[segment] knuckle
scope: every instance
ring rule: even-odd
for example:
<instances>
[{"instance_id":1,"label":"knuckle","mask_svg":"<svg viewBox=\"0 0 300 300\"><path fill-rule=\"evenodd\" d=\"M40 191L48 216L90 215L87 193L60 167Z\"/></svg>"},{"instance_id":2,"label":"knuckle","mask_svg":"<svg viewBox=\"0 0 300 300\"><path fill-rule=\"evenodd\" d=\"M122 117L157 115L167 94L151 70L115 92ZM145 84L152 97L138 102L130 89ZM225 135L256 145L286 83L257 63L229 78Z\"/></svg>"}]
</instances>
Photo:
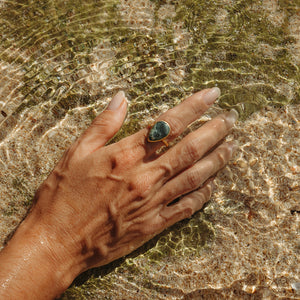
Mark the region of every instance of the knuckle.
<instances>
[{"instance_id":1,"label":"knuckle","mask_svg":"<svg viewBox=\"0 0 300 300\"><path fill-rule=\"evenodd\" d=\"M192 198L187 196L185 197L187 197L183 203L182 206L183 210L192 210L193 204L194 202Z\"/></svg>"},{"instance_id":2,"label":"knuckle","mask_svg":"<svg viewBox=\"0 0 300 300\"><path fill-rule=\"evenodd\" d=\"M194 193L194 196L197 200L198 206L201 208L204 203L210 198L211 192L211 191L208 185L206 185L206 186L202 188Z\"/></svg>"},{"instance_id":3,"label":"knuckle","mask_svg":"<svg viewBox=\"0 0 300 300\"><path fill-rule=\"evenodd\" d=\"M173 202L174 196L175 198L178 192L178 190L175 186L175 188L169 188L164 190L162 194L162 197L161 197L163 201L163 203L170 203L171 199L172 201L171 203ZM170 205L171 205L171 204L167 204Z\"/></svg>"},{"instance_id":4,"label":"knuckle","mask_svg":"<svg viewBox=\"0 0 300 300\"><path fill-rule=\"evenodd\" d=\"M147 225L149 226L143 226L140 230L142 235L151 235L155 233L155 229L154 226Z\"/></svg>"},{"instance_id":5,"label":"knuckle","mask_svg":"<svg viewBox=\"0 0 300 300\"><path fill-rule=\"evenodd\" d=\"M125 143L119 142L116 150L112 150L111 156L118 166L122 166L122 168L127 168L131 166L135 163L137 159L136 158L135 151L132 151L132 149L123 144Z\"/></svg>"},{"instance_id":6,"label":"knuckle","mask_svg":"<svg viewBox=\"0 0 300 300\"><path fill-rule=\"evenodd\" d=\"M179 212L180 210L180 215L182 219L188 218L193 215L194 211L193 209L194 205L194 202L192 198L186 198L180 205Z\"/></svg>"},{"instance_id":7,"label":"knuckle","mask_svg":"<svg viewBox=\"0 0 300 300\"><path fill-rule=\"evenodd\" d=\"M192 101L190 104L190 109L193 114L193 115L198 116L198 115L203 113L205 110L203 102L196 101L198 102Z\"/></svg>"},{"instance_id":8,"label":"knuckle","mask_svg":"<svg viewBox=\"0 0 300 300\"><path fill-rule=\"evenodd\" d=\"M191 208L193 207L186 207L184 211L183 212L183 217L184 219L187 218L191 217L194 213L193 209Z\"/></svg>"},{"instance_id":9,"label":"knuckle","mask_svg":"<svg viewBox=\"0 0 300 300\"><path fill-rule=\"evenodd\" d=\"M184 148L183 154L183 158L185 158L189 161L194 162L198 160L199 158L199 148L195 141L192 140L187 142Z\"/></svg>"},{"instance_id":10,"label":"knuckle","mask_svg":"<svg viewBox=\"0 0 300 300\"><path fill-rule=\"evenodd\" d=\"M112 131L112 127L109 125L109 121L105 119L101 119L103 120L98 120L92 123L86 133L86 135L97 135L98 139L100 136L100 138L107 135L108 134L109 136Z\"/></svg>"},{"instance_id":11,"label":"knuckle","mask_svg":"<svg viewBox=\"0 0 300 300\"><path fill-rule=\"evenodd\" d=\"M113 123L111 119L112 116L110 111L104 111L104 112L94 119L91 125L92 126L110 127L111 127L112 123Z\"/></svg>"},{"instance_id":12,"label":"knuckle","mask_svg":"<svg viewBox=\"0 0 300 300\"><path fill-rule=\"evenodd\" d=\"M130 181L128 187L130 191L133 191L137 198L142 199L146 198L149 194L151 190L152 186L152 184L150 178L147 176L142 176L140 175L139 177L135 177L131 180Z\"/></svg>"},{"instance_id":13,"label":"knuckle","mask_svg":"<svg viewBox=\"0 0 300 300\"><path fill-rule=\"evenodd\" d=\"M158 219L160 218L153 218L155 219L147 220L140 229L141 233L144 235L146 235L151 236L156 234L161 231L162 227L162 222Z\"/></svg>"},{"instance_id":14,"label":"knuckle","mask_svg":"<svg viewBox=\"0 0 300 300\"><path fill-rule=\"evenodd\" d=\"M181 134L184 127L182 122L179 118L175 117L167 121L169 124L171 128L170 136L173 138L179 136Z\"/></svg>"},{"instance_id":15,"label":"knuckle","mask_svg":"<svg viewBox=\"0 0 300 300\"><path fill-rule=\"evenodd\" d=\"M188 209L189 207L191 210L194 205L194 198L192 196L188 197L188 195L186 200L185 198L185 209Z\"/></svg>"},{"instance_id":16,"label":"knuckle","mask_svg":"<svg viewBox=\"0 0 300 300\"><path fill-rule=\"evenodd\" d=\"M164 162L166 163L162 163L159 168L161 169L162 175L165 178L170 178L173 173L173 169L177 167L172 165L171 166L170 162Z\"/></svg>"},{"instance_id":17,"label":"knuckle","mask_svg":"<svg viewBox=\"0 0 300 300\"><path fill-rule=\"evenodd\" d=\"M199 186L199 185L201 182L200 177L197 171L191 170L193 171L190 171L187 175L187 176L186 180L189 188L194 189Z\"/></svg>"}]
</instances>

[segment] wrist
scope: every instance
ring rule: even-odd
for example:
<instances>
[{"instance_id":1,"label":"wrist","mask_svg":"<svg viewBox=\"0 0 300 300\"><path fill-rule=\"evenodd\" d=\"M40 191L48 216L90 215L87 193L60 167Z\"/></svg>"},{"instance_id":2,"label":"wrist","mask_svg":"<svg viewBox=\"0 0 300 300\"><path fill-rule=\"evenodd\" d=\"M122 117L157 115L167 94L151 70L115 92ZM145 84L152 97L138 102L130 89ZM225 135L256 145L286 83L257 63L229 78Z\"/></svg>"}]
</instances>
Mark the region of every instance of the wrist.
<instances>
[{"instance_id":1,"label":"wrist","mask_svg":"<svg viewBox=\"0 0 300 300\"><path fill-rule=\"evenodd\" d=\"M0 293L2 292L4 296L8 295L7 299L17 298L19 295L22 299L31 298L29 299L39 298L48 299L57 297L70 285L77 275L83 271L84 267L84 262L81 263L79 254L76 248L70 243L65 243L63 235L53 230L42 222L39 219L33 212L22 223L7 246L0 254L0 286L4 287ZM11 298L11 291L15 292Z\"/></svg>"},{"instance_id":2,"label":"wrist","mask_svg":"<svg viewBox=\"0 0 300 300\"><path fill-rule=\"evenodd\" d=\"M59 228L58 224L51 224L44 215L42 219L33 212L22 224L24 232L28 232L31 244L35 247L40 254L37 254L40 259L45 265L49 271L49 278L56 287L60 294L61 293L68 288L73 281L84 269L84 262L81 261L80 250L78 246L75 242L62 228L58 229ZM51 284L48 284L51 289Z\"/></svg>"}]
</instances>

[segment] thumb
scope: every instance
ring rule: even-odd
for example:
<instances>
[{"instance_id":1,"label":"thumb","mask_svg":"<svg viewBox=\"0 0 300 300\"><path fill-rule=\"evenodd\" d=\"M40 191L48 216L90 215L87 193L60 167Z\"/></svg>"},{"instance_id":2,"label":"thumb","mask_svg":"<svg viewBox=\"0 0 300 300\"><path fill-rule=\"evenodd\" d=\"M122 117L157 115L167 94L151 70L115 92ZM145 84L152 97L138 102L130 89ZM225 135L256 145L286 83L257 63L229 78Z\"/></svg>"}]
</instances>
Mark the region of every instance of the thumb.
<instances>
[{"instance_id":1,"label":"thumb","mask_svg":"<svg viewBox=\"0 0 300 300\"><path fill-rule=\"evenodd\" d=\"M127 101L124 92L120 91L113 97L111 101L107 107L100 115L95 118L90 126L77 141L77 147L76 151L79 156L80 157L84 156L95 151L106 144L119 130L121 127L125 118L127 110Z\"/></svg>"}]
</instances>

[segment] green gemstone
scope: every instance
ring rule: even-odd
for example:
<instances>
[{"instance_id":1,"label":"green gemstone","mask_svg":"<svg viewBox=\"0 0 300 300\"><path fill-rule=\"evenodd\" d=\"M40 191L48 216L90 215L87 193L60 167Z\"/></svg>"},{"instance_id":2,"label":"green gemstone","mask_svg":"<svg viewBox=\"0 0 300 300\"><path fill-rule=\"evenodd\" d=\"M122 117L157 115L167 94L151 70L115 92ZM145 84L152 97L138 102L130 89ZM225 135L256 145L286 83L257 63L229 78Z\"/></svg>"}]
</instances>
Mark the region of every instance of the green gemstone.
<instances>
[{"instance_id":1,"label":"green gemstone","mask_svg":"<svg viewBox=\"0 0 300 300\"><path fill-rule=\"evenodd\" d=\"M153 142L160 141L167 137L170 133L170 127L168 123L164 121L158 121L158 122L154 124L154 125L151 129L148 136L148 141Z\"/></svg>"}]
</instances>

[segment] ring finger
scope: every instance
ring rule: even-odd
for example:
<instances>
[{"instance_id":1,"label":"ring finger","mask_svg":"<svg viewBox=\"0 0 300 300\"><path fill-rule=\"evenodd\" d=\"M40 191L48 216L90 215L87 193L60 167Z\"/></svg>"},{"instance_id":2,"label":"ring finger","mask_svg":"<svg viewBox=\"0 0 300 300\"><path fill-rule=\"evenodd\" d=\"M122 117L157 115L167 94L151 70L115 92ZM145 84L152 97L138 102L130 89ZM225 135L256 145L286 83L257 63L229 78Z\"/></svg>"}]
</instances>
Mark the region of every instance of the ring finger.
<instances>
[{"instance_id":1,"label":"ring finger","mask_svg":"<svg viewBox=\"0 0 300 300\"><path fill-rule=\"evenodd\" d=\"M161 170L161 176L163 176L166 181L168 180L177 174L188 168L201 158L227 135L233 126L238 117L238 114L234 109L229 112L218 116L206 123L200 128L184 137L181 142L180 142L166 152L155 161L156 169Z\"/></svg>"}]
</instances>

